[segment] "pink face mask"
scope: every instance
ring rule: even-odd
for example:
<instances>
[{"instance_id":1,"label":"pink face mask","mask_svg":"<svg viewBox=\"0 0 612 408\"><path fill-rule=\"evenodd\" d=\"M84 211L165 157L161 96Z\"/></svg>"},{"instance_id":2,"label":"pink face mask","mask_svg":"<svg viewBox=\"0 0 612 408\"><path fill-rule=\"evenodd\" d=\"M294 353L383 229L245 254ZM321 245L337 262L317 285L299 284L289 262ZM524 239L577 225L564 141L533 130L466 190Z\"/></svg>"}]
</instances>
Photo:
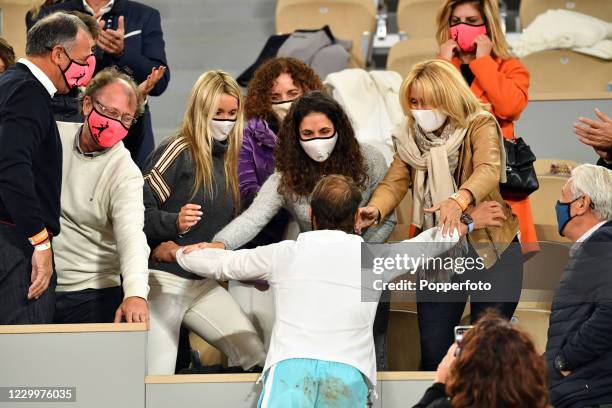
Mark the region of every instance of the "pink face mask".
<instances>
[{"instance_id":1,"label":"pink face mask","mask_svg":"<svg viewBox=\"0 0 612 408\"><path fill-rule=\"evenodd\" d=\"M96 65L96 60L93 54L88 57L85 64L81 64L71 59L67 52L66 54L70 60L70 64L62 73L69 88L79 87L87 85L93 76Z\"/></svg>"},{"instance_id":2,"label":"pink face mask","mask_svg":"<svg viewBox=\"0 0 612 408\"><path fill-rule=\"evenodd\" d=\"M128 130L120 121L105 116L98 112L94 107L88 118L88 126L92 136L98 145L105 148L110 148L126 137Z\"/></svg>"},{"instance_id":3,"label":"pink face mask","mask_svg":"<svg viewBox=\"0 0 612 408\"><path fill-rule=\"evenodd\" d=\"M460 23L455 25L450 28L450 35L452 39L456 41L461 49L465 52L472 52L476 49L476 45L474 43L475 39L482 34L487 34L486 25L471 25L464 23Z\"/></svg>"}]
</instances>

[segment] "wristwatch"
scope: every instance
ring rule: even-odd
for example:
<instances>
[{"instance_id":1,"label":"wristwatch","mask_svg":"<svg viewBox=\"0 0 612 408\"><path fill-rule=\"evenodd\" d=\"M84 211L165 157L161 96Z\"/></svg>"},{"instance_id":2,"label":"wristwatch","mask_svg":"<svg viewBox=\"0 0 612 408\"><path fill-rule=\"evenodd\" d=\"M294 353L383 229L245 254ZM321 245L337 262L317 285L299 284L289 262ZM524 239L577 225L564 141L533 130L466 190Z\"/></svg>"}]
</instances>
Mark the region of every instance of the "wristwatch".
<instances>
[{"instance_id":1,"label":"wristwatch","mask_svg":"<svg viewBox=\"0 0 612 408\"><path fill-rule=\"evenodd\" d=\"M460 221L468 227L468 233L471 233L474 229L474 222L472 218L469 214L465 213L463 213L460 217Z\"/></svg>"},{"instance_id":2,"label":"wristwatch","mask_svg":"<svg viewBox=\"0 0 612 408\"><path fill-rule=\"evenodd\" d=\"M553 362L555 369L559 371L559 372L563 372L568 370L567 366L564 360L561 356L562 355L557 355L554 360Z\"/></svg>"}]
</instances>

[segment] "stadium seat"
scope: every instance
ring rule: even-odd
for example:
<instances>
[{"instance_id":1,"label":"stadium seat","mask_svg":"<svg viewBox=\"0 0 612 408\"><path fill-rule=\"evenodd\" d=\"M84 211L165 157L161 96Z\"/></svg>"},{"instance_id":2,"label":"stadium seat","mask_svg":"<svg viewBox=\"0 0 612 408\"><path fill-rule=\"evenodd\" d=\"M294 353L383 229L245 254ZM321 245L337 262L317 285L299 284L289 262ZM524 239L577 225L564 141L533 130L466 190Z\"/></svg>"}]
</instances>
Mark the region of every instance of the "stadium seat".
<instances>
[{"instance_id":1,"label":"stadium seat","mask_svg":"<svg viewBox=\"0 0 612 408\"><path fill-rule=\"evenodd\" d=\"M549 50L530 54L521 60L529 71L531 76L530 83L530 97L538 94L599 93L608 91L609 84L612 80L612 61L607 61L568 50Z\"/></svg>"},{"instance_id":2,"label":"stadium seat","mask_svg":"<svg viewBox=\"0 0 612 408\"><path fill-rule=\"evenodd\" d=\"M534 343L537 352L540 354L545 351L547 340L547 333L549 325L550 314L549 310L532 310L517 309L514 314L517 326L528 333Z\"/></svg>"},{"instance_id":3,"label":"stadium seat","mask_svg":"<svg viewBox=\"0 0 612 408\"><path fill-rule=\"evenodd\" d=\"M370 33L367 41L369 42L375 29L376 19L376 7L374 1L368 0L278 0L276 8L276 29L278 33L290 33L299 29L319 29L325 25L329 25L334 36L340 39L349 40L353 42L351 54L354 67L364 68L366 63L368 47L364 47L364 32Z\"/></svg>"},{"instance_id":4,"label":"stadium seat","mask_svg":"<svg viewBox=\"0 0 612 408\"><path fill-rule=\"evenodd\" d=\"M534 163L534 167L537 175L542 176L546 175L549 176L569 176L572 170L580 164L574 160L560 159L537 159Z\"/></svg>"},{"instance_id":5,"label":"stadium seat","mask_svg":"<svg viewBox=\"0 0 612 408\"><path fill-rule=\"evenodd\" d=\"M420 342L418 320L416 311L396 310L392 310L389 320L388 333L388 347L389 351L388 358L389 371L418 371L420 368Z\"/></svg>"},{"instance_id":6,"label":"stadium seat","mask_svg":"<svg viewBox=\"0 0 612 408\"><path fill-rule=\"evenodd\" d=\"M556 289L565 268L569 261L569 253L570 243L548 242L542 242L540 245L540 251L530 258L524 263L523 286L523 290L540 291L545 291L552 292ZM534 297L530 299L529 292L522 295L522 301L538 301L539 299ZM532 296L537 293L531 293Z\"/></svg>"},{"instance_id":7,"label":"stadium seat","mask_svg":"<svg viewBox=\"0 0 612 408\"><path fill-rule=\"evenodd\" d=\"M398 30L407 34L408 38L435 38L436 30L437 27L436 22L437 12L443 0L399 0L397 8L397 18Z\"/></svg>"},{"instance_id":8,"label":"stadium seat","mask_svg":"<svg viewBox=\"0 0 612 408\"><path fill-rule=\"evenodd\" d=\"M403 78L408 73L414 64L422 61L436 58L438 51L438 46L436 40L432 38L419 38L417 39L409 39L396 43L389 51L387 62L387 69L395 71L399 73Z\"/></svg>"},{"instance_id":9,"label":"stadium seat","mask_svg":"<svg viewBox=\"0 0 612 408\"><path fill-rule=\"evenodd\" d=\"M539 240L544 241L567 242L566 238L560 236L557 231L557 222L554 207L561 194L561 190L568 178L560 176L538 176L539 184L539 189L530 195L530 200L534 221Z\"/></svg>"},{"instance_id":10,"label":"stadium seat","mask_svg":"<svg viewBox=\"0 0 612 408\"><path fill-rule=\"evenodd\" d=\"M227 359L223 353L211 345L199 336L193 332L189 332L189 341L191 349L197 351L199 355L200 361L203 366L209 366L226 363Z\"/></svg>"},{"instance_id":11,"label":"stadium seat","mask_svg":"<svg viewBox=\"0 0 612 408\"><path fill-rule=\"evenodd\" d=\"M519 14L522 28L525 28L539 15L550 9L565 9L593 16L606 21L612 21L612 1L608 0L522 0L520 4Z\"/></svg>"}]
</instances>

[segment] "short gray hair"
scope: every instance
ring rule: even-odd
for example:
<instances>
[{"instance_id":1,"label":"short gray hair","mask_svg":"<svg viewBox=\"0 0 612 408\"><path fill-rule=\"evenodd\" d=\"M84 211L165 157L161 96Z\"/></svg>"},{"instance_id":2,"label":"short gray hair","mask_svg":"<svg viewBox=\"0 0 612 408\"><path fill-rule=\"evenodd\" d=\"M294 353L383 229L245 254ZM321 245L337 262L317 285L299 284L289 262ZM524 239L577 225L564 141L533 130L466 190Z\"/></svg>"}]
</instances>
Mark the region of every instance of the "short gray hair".
<instances>
[{"instance_id":1,"label":"short gray hair","mask_svg":"<svg viewBox=\"0 0 612 408\"><path fill-rule=\"evenodd\" d=\"M612 220L612 171L600 166L589 164L583 164L573 169L570 181L570 187L573 200L583 195L587 195L590 199L593 205L593 211L598 218L603 221L607 221Z\"/></svg>"},{"instance_id":2,"label":"short gray hair","mask_svg":"<svg viewBox=\"0 0 612 408\"><path fill-rule=\"evenodd\" d=\"M74 46L79 28L89 34L89 29L81 19L74 15L63 12L56 12L39 20L28 32L27 36L26 51L26 55L30 56L43 55L51 51L55 46L60 45L69 50Z\"/></svg>"}]
</instances>

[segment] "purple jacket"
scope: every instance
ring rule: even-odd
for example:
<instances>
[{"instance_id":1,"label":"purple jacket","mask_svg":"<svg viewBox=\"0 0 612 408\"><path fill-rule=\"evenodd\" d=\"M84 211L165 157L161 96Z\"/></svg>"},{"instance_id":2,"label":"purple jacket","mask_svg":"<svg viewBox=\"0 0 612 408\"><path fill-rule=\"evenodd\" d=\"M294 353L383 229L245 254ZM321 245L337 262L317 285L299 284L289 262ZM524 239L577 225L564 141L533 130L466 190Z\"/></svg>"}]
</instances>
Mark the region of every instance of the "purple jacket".
<instances>
[{"instance_id":1,"label":"purple jacket","mask_svg":"<svg viewBox=\"0 0 612 408\"><path fill-rule=\"evenodd\" d=\"M268 177L273 173L275 168L273 155L273 151L277 143L277 137L270 128L265 120L260 118L253 118L248 120L247 126L245 127L243 137L243 144L240 152L239 165L239 186L242 199L246 200L253 197L259 190Z\"/></svg>"}]
</instances>

